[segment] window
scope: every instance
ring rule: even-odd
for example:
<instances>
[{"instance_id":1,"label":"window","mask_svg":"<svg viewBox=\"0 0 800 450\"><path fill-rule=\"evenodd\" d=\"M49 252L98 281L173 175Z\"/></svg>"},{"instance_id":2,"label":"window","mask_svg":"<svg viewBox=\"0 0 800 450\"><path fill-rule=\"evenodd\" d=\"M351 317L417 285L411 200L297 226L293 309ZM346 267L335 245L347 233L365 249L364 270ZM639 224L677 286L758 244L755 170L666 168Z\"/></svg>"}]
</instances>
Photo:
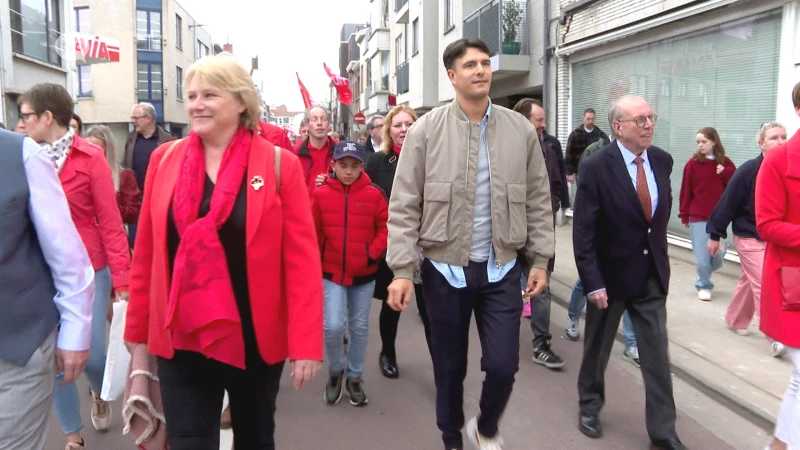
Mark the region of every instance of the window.
<instances>
[{"instance_id":1,"label":"window","mask_svg":"<svg viewBox=\"0 0 800 450\"><path fill-rule=\"evenodd\" d=\"M90 12L89 7L75 7L75 16L76 32L80 33L89 34L91 33Z\"/></svg>"},{"instance_id":2,"label":"window","mask_svg":"<svg viewBox=\"0 0 800 450\"><path fill-rule=\"evenodd\" d=\"M176 67L176 93L177 99L182 101L183 99L182 85L183 81L183 69L180 67Z\"/></svg>"},{"instance_id":3,"label":"window","mask_svg":"<svg viewBox=\"0 0 800 450\"><path fill-rule=\"evenodd\" d=\"M162 81L163 77L161 64L149 63L143 63L139 62L137 66L137 92L139 101L161 101L163 98Z\"/></svg>"},{"instance_id":4,"label":"window","mask_svg":"<svg viewBox=\"0 0 800 450\"><path fill-rule=\"evenodd\" d=\"M92 97L92 70L91 65L79 65L77 67L78 90L77 94L78 98L88 98ZM89 34L91 33L90 11L88 7L78 7L74 9L75 13L75 28L78 33Z\"/></svg>"},{"instance_id":5,"label":"window","mask_svg":"<svg viewBox=\"0 0 800 450\"><path fill-rule=\"evenodd\" d=\"M161 12L144 10L137 10L137 50L147 50L160 51L162 48L161 38L162 40L161 29Z\"/></svg>"},{"instance_id":6,"label":"window","mask_svg":"<svg viewBox=\"0 0 800 450\"><path fill-rule=\"evenodd\" d=\"M419 19L414 19L412 26L412 55L416 55L419 51Z\"/></svg>"},{"instance_id":7,"label":"window","mask_svg":"<svg viewBox=\"0 0 800 450\"><path fill-rule=\"evenodd\" d=\"M400 35L396 40L396 65L400 66L399 65L405 62L405 50L404 35Z\"/></svg>"},{"instance_id":8,"label":"window","mask_svg":"<svg viewBox=\"0 0 800 450\"><path fill-rule=\"evenodd\" d=\"M197 59L199 59L209 55L209 47L200 41L198 39L197 44Z\"/></svg>"},{"instance_id":9,"label":"window","mask_svg":"<svg viewBox=\"0 0 800 450\"><path fill-rule=\"evenodd\" d=\"M10 17L12 37L12 51L49 63L60 66L62 61L55 48L57 39L61 34L60 25L59 0L10 0Z\"/></svg>"},{"instance_id":10,"label":"window","mask_svg":"<svg viewBox=\"0 0 800 450\"><path fill-rule=\"evenodd\" d=\"M92 73L90 65L77 65L78 77L78 98L88 98L92 97Z\"/></svg>"},{"instance_id":11,"label":"window","mask_svg":"<svg viewBox=\"0 0 800 450\"><path fill-rule=\"evenodd\" d=\"M445 0L445 10L444 19L445 17L444 27L445 31L448 31L455 26L454 15L455 17L454 10L454 4L453 0Z\"/></svg>"},{"instance_id":12,"label":"window","mask_svg":"<svg viewBox=\"0 0 800 450\"><path fill-rule=\"evenodd\" d=\"M182 41L182 17L176 14L175 35L176 48L182 49L183 46Z\"/></svg>"}]
</instances>

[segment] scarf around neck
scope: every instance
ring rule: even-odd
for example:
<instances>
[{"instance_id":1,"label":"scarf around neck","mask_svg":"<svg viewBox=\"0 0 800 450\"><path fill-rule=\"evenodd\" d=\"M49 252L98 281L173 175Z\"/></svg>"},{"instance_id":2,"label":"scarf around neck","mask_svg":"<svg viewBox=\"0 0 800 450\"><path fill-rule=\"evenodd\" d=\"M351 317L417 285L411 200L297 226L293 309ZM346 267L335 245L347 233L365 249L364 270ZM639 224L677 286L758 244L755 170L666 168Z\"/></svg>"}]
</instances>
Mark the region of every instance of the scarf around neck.
<instances>
[{"instance_id":1,"label":"scarf around neck","mask_svg":"<svg viewBox=\"0 0 800 450\"><path fill-rule=\"evenodd\" d=\"M401 147L396 144L393 141L392 143L393 149L398 156L399 156L401 151Z\"/></svg>"},{"instance_id":2,"label":"scarf around neck","mask_svg":"<svg viewBox=\"0 0 800 450\"><path fill-rule=\"evenodd\" d=\"M206 175L205 152L200 138L194 133L189 134L183 159L179 172L172 203L174 221L180 240L174 264L166 327L172 331L174 348L194 351L212 359L243 369L245 365L244 343L239 312L233 290L224 249L217 232L230 216L246 172L253 133L240 127L224 152L208 214L198 219L200 205L203 198Z\"/></svg>"},{"instance_id":3,"label":"scarf around neck","mask_svg":"<svg viewBox=\"0 0 800 450\"><path fill-rule=\"evenodd\" d=\"M70 150L74 142L74 132L68 128L67 133L58 139L51 143L42 145L42 148L46 151L48 156L52 159L58 173L62 170Z\"/></svg>"}]
</instances>

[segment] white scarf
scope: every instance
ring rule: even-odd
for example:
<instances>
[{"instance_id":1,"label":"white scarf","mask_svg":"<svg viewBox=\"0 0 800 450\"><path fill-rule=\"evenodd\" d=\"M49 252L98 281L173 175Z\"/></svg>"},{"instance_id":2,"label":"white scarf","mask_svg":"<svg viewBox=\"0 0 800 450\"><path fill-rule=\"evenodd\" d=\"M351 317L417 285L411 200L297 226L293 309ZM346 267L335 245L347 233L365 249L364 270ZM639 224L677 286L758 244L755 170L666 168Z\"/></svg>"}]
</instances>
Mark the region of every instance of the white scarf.
<instances>
[{"instance_id":1,"label":"white scarf","mask_svg":"<svg viewBox=\"0 0 800 450\"><path fill-rule=\"evenodd\" d=\"M74 140L74 133L72 129L68 129L67 133L60 138L49 144L43 144L42 146L53 161L57 172L60 173L64 165L70 149L72 147Z\"/></svg>"}]
</instances>

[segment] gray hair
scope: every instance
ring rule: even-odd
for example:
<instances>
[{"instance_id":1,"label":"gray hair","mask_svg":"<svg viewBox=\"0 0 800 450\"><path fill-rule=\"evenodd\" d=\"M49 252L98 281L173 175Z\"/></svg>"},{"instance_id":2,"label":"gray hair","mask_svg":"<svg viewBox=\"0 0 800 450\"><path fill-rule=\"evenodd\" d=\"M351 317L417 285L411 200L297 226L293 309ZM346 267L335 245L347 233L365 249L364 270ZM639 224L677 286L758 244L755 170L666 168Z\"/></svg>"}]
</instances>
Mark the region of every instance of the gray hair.
<instances>
[{"instance_id":1,"label":"gray hair","mask_svg":"<svg viewBox=\"0 0 800 450\"><path fill-rule=\"evenodd\" d=\"M366 128L371 131L374 127L374 122L377 120L385 120L385 117L381 115L375 115L371 117L370 117L366 123Z\"/></svg>"},{"instance_id":2,"label":"gray hair","mask_svg":"<svg viewBox=\"0 0 800 450\"><path fill-rule=\"evenodd\" d=\"M105 154L107 162L111 169L112 176L114 187L116 192L119 192L119 188L120 168L118 163L113 134L107 126L103 125L94 125L85 133L84 138L86 139L93 137L104 142L105 146Z\"/></svg>"},{"instance_id":3,"label":"gray hair","mask_svg":"<svg viewBox=\"0 0 800 450\"><path fill-rule=\"evenodd\" d=\"M766 132L774 128L780 128L786 131L786 129L784 125L776 121L773 121L762 124L757 135L757 142L763 142L766 136Z\"/></svg>"},{"instance_id":4,"label":"gray hair","mask_svg":"<svg viewBox=\"0 0 800 450\"><path fill-rule=\"evenodd\" d=\"M146 102L142 102L134 106L134 109L138 107L142 109L144 115L152 118L155 123L157 118L156 111L155 107L150 103Z\"/></svg>"},{"instance_id":5,"label":"gray hair","mask_svg":"<svg viewBox=\"0 0 800 450\"><path fill-rule=\"evenodd\" d=\"M309 125L309 121L308 119L304 117L301 122L300 125L300 127L307 126Z\"/></svg>"},{"instance_id":6,"label":"gray hair","mask_svg":"<svg viewBox=\"0 0 800 450\"><path fill-rule=\"evenodd\" d=\"M303 120L305 123L309 123L310 119L310 115L311 111L318 108L324 111L328 120L330 120L330 115L328 110L322 106L317 105L309 108L305 111Z\"/></svg>"}]
</instances>

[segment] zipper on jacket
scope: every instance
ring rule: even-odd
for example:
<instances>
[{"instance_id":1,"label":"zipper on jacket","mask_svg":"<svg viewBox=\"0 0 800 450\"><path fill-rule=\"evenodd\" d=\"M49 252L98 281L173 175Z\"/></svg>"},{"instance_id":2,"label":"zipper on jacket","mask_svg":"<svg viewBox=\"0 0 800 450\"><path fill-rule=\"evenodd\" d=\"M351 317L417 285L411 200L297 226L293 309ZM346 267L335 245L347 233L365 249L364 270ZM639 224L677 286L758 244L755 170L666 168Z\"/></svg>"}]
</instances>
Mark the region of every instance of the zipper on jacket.
<instances>
[{"instance_id":1,"label":"zipper on jacket","mask_svg":"<svg viewBox=\"0 0 800 450\"><path fill-rule=\"evenodd\" d=\"M343 286L345 282L346 270L346 257L347 243L348 221L349 187L350 186L344 186L345 201L344 210L344 229L343 252L342 277L341 283Z\"/></svg>"},{"instance_id":2,"label":"zipper on jacket","mask_svg":"<svg viewBox=\"0 0 800 450\"><path fill-rule=\"evenodd\" d=\"M489 171L490 181L490 217L493 221L493 214L495 207L495 202L492 201L493 188L492 183L493 179L491 170L492 170L490 153L490 149L488 139L488 121L487 119L486 130L486 140L487 162L488 167ZM497 251L495 251L496 262L496 266L498 269L502 267L503 264L498 257ZM492 233L492 240L490 244L492 246L494 246L494 230ZM494 229L494 224L492 224L492 229ZM483 138L483 134L482 132L481 141ZM509 212L509 221L510 219L510 210Z\"/></svg>"}]
</instances>

